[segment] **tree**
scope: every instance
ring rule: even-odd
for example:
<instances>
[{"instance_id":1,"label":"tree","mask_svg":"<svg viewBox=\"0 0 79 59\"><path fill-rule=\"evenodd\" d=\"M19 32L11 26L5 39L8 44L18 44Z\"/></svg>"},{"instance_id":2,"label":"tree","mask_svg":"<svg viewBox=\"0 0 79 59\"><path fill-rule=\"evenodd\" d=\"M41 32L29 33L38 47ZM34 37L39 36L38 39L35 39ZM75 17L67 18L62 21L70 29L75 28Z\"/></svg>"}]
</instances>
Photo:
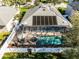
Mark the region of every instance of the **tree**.
<instances>
[{"instance_id":1,"label":"tree","mask_svg":"<svg viewBox=\"0 0 79 59\"><path fill-rule=\"evenodd\" d=\"M64 51L62 54L62 57L65 59L79 59L79 48L72 48L72 49Z\"/></svg>"},{"instance_id":2,"label":"tree","mask_svg":"<svg viewBox=\"0 0 79 59\"><path fill-rule=\"evenodd\" d=\"M47 0L47 2L53 3L55 5L58 3L64 2L64 0Z\"/></svg>"},{"instance_id":3,"label":"tree","mask_svg":"<svg viewBox=\"0 0 79 59\"><path fill-rule=\"evenodd\" d=\"M57 56L51 53L30 53L32 54L26 53L6 53L3 57L3 59L12 59L10 58L15 59L57 59Z\"/></svg>"},{"instance_id":4,"label":"tree","mask_svg":"<svg viewBox=\"0 0 79 59\"><path fill-rule=\"evenodd\" d=\"M61 0L51 0L51 1L55 6L57 3L61 3L63 1Z\"/></svg>"},{"instance_id":5,"label":"tree","mask_svg":"<svg viewBox=\"0 0 79 59\"><path fill-rule=\"evenodd\" d=\"M35 4L36 6L39 5L40 1L41 0L35 0Z\"/></svg>"},{"instance_id":6,"label":"tree","mask_svg":"<svg viewBox=\"0 0 79 59\"><path fill-rule=\"evenodd\" d=\"M34 56L34 58L32 59L57 59L57 56L56 56L51 53L37 53L33 54Z\"/></svg>"},{"instance_id":7,"label":"tree","mask_svg":"<svg viewBox=\"0 0 79 59\"><path fill-rule=\"evenodd\" d=\"M79 11L74 11L72 16L70 16L70 19L72 20L70 20L73 26L69 32L65 33L64 39L71 45L74 47L74 46L78 46L79 44Z\"/></svg>"},{"instance_id":8,"label":"tree","mask_svg":"<svg viewBox=\"0 0 79 59\"><path fill-rule=\"evenodd\" d=\"M18 5L25 4L26 2L30 2L32 0L3 0L3 3L6 5L10 5L8 6L15 5L15 6Z\"/></svg>"}]
</instances>

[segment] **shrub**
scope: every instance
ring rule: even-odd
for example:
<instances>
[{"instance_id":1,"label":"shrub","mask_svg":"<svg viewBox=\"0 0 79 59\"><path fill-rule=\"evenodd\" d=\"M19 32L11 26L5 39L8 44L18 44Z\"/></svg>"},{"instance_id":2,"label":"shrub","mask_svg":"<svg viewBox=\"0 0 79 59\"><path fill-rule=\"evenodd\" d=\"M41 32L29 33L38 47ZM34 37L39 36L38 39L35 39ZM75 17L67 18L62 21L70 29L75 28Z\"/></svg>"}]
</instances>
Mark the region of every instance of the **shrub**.
<instances>
[{"instance_id":1,"label":"shrub","mask_svg":"<svg viewBox=\"0 0 79 59\"><path fill-rule=\"evenodd\" d=\"M60 7L57 9L61 12L60 13L64 15L65 13L66 8L62 8Z\"/></svg>"}]
</instances>

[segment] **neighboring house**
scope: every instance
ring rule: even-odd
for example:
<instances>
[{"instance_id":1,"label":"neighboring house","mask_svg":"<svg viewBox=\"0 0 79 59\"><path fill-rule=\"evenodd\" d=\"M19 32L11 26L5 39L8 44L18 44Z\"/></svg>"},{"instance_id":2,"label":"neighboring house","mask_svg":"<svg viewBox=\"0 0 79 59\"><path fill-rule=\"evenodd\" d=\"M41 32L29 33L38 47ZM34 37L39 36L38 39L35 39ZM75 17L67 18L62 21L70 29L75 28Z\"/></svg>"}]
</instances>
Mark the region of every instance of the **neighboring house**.
<instances>
[{"instance_id":1,"label":"neighboring house","mask_svg":"<svg viewBox=\"0 0 79 59\"><path fill-rule=\"evenodd\" d=\"M15 8L3 6L1 6L0 9L0 29L2 29L4 27L8 28L6 30L10 31L12 27L12 24L11 24L13 21L14 16L17 14L18 10Z\"/></svg>"},{"instance_id":2,"label":"neighboring house","mask_svg":"<svg viewBox=\"0 0 79 59\"><path fill-rule=\"evenodd\" d=\"M75 10L79 10L79 2L77 1L73 2L69 5L72 6L73 9Z\"/></svg>"},{"instance_id":3,"label":"neighboring house","mask_svg":"<svg viewBox=\"0 0 79 59\"><path fill-rule=\"evenodd\" d=\"M67 8L66 13L68 16L71 16L75 10L79 10L79 2L78 1L74 1L71 3L69 3Z\"/></svg>"}]
</instances>

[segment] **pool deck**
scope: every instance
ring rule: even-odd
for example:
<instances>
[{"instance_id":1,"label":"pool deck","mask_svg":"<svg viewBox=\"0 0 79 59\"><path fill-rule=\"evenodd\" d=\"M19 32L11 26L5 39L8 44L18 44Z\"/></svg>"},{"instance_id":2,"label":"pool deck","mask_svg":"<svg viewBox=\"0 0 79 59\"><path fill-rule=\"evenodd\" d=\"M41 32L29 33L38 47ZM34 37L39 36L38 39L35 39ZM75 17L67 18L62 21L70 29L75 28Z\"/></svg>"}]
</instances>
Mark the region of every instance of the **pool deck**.
<instances>
[{"instance_id":1,"label":"pool deck","mask_svg":"<svg viewBox=\"0 0 79 59\"><path fill-rule=\"evenodd\" d=\"M36 35L41 36L61 36L63 35L59 32L26 32L25 31L24 36L32 36Z\"/></svg>"}]
</instances>

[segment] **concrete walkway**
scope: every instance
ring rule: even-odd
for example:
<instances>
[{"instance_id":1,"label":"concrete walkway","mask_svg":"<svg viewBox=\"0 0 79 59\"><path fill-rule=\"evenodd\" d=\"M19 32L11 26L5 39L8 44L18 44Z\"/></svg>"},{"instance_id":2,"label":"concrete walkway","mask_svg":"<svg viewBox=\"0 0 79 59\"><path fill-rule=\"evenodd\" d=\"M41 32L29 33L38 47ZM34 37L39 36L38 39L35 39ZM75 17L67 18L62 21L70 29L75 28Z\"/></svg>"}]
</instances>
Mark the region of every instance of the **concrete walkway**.
<instances>
[{"instance_id":1,"label":"concrete walkway","mask_svg":"<svg viewBox=\"0 0 79 59\"><path fill-rule=\"evenodd\" d=\"M44 48L8 48L4 51L7 52L16 52L23 53L28 52L28 49L31 49L31 52L36 53L44 53L42 52L49 53L60 53L67 49L71 49L69 48L60 48L62 47L58 48L48 48L42 47Z\"/></svg>"}]
</instances>

